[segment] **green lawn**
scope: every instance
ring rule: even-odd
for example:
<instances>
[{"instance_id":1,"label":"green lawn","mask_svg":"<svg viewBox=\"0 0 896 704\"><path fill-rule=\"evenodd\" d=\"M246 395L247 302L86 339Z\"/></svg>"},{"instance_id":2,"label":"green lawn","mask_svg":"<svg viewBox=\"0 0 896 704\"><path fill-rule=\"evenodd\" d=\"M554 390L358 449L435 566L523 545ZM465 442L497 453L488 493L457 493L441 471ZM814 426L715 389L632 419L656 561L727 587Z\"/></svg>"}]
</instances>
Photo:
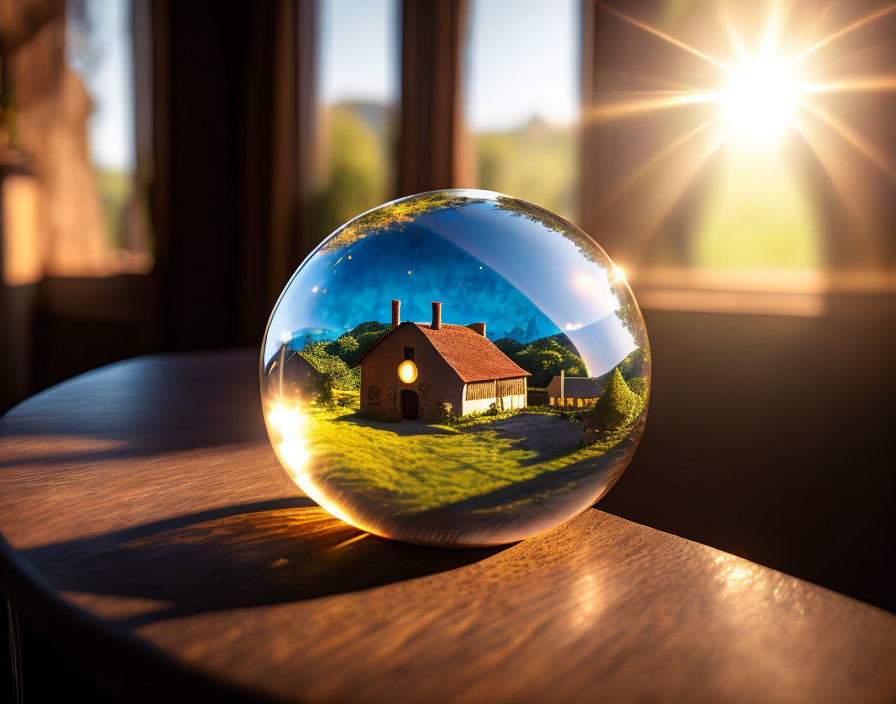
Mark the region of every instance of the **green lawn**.
<instances>
[{"instance_id":1,"label":"green lawn","mask_svg":"<svg viewBox=\"0 0 896 704\"><path fill-rule=\"evenodd\" d=\"M313 408L308 412L307 436L308 448L314 457L315 482L358 498L395 513L414 513L451 506L482 496L497 497L489 505L488 511L518 509L521 502L536 500L546 492L553 494L568 487L573 477L602 469L602 456L627 437L627 428L584 449L578 445L583 433L583 424L565 419L550 409L531 409L505 418L482 417L481 421L460 428L412 422L384 423L360 417L351 396L343 393L343 401L350 404L336 409ZM569 477L561 474L569 469Z\"/></svg>"}]
</instances>

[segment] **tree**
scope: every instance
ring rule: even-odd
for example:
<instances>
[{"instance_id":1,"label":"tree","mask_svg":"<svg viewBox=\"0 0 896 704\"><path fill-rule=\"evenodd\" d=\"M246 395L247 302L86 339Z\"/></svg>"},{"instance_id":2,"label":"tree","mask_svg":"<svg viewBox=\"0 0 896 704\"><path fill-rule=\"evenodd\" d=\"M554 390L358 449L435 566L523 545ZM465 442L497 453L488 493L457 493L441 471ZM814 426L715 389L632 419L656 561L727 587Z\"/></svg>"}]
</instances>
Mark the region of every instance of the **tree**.
<instances>
[{"instance_id":1,"label":"tree","mask_svg":"<svg viewBox=\"0 0 896 704\"><path fill-rule=\"evenodd\" d=\"M548 384L553 376L559 375L562 369L568 376L583 376L587 373L583 360L558 340L556 335L536 340L525 346L509 338L504 338L509 341L499 340L507 349L514 349L514 344L520 348L511 353L505 352L515 363L531 374L530 385L537 387L542 387Z\"/></svg>"},{"instance_id":2,"label":"tree","mask_svg":"<svg viewBox=\"0 0 896 704\"><path fill-rule=\"evenodd\" d=\"M326 346L326 351L331 355L338 357L347 363L353 363L356 358L359 347L358 341L352 336L348 334L344 334Z\"/></svg>"},{"instance_id":3,"label":"tree","mask_svg":"<svg viewBox=\"0 0 896 704\"><path fill-rule=\"evenodd\" d=\"M521 343L514 339L509 337L505 337L499 339L494 342L495 346L503 353L509 357L511 357L521 351L524 347Z\"/></svg>"},{"instance_id":4,"label":"tree","mask_svg":"<svg viewBox=\"0 0 896 704\"><path fill-rule=\"evenodd\" d=\"M541 371L551 375L556 375L562 367L563 363L563 357L557 350L538 350L534 357L534 366L537 371Z\"/></svg>"},{"instance_id":5,"label":"tree","mask_svg":"<svg viewBox=\"0 0 896 704\"><path fill-rule=\"evenodd\" d=\"M646 349L641 348L637 348L628 355L623 361L618 364L618 368L626 381L646 375L647 366L649 359L649 355Z\"/></svg>"},{"instance_id":6,"label":"tree","mask_svg":"<svg viewBox=\"0 0 896 704\"><path fill-rule=\"evenodd\" d=\"M604 431L616 430L632 422L640 412L643 406L643 402L641 398L630 390L617 367L613 372L603 392L596 403L585 417L586 428Z\"/></svg>"},{"instance_id":7,"label":"tree","mask_svg":"<svg viewBox=\"0 0 896 704\"><path fill-rule=\"evenodd\" d=\"M558 215L536 204L500 195L494 208L510 212L513 215L523 217L535 222L539 223L548 229L558 233L575 244L580 253L589 261L596 262L603 253L596 247L594 241L587 235L574 225Z\"/></svg>"},{"instance_id":8,"label":"tree","mask_svg":"<svg viewBox=\"0 0 896 704\"><path fill-rule=\"evenodd\" d=\"M385 323L381 323L377 321L366 321L355 326L348 334L357 339L363 334L369 332L384 332L391 328L390 324Z\"/></svg>"},{"instance_id":9,"label":"tree","mask_svg":"<svg viewBox=\"0 0 896 704\"><path fill-rule=\"evenodd\" d=\"M333 252L368 236L375 235L388 230L401 230L420 216L443 209L459 209L470 204L484 202L485 199L461 195L448 191L437 191L430 193L409 197L398 201L388 206L365 213L351 221L323 246L322 251Z\"/></svg>"},{"instance_id":10,"label":"tree","mask_svg":"<svg viewBox=\"0 0 896 704\"><path fill-rule=\"evenodd\" d=\"M350 390L360 388L360 375L358 370L349 369L345 362L339 358L328 353L325 344L321 342L315 342L305 347L301 353L321 375L321 384L330 379L330 389ZM323 393L324 387L319 390Z\"/></svg>"},{"instance_id":11,"label":"tree","mask_svg":"<svg viewBox=\"0 0 896 704\"><path fill-rule=\"evenodd\" d=\"M624 280L618 277L611 285L611 291L620 304L615 314L625 328L631 334L634 344L641 348L647 348L647 340L646 329L639 310Z\"/></svg>"},{"instance_id":12,"label":"tree","mask_svg":"<svg viewBox=\"0 0 896 704\"><path fill-rule=\"evenodd\" d=\"M359 359L361 355L362 355L385 334L385 330L381 331L377 331L371 330L371 331L363 333L357 338L358 348L355 359Z\"/></svg>"},{"instance_id":13,"label":"tree","mask_svg":"<svg viewBox=\"0 0 896 704\"><path fill-rule=\"evenodd\" d=\"M387 186L388 161L380 140L355 106L339 105L329 108L324 114L325 124L329 131L326 185L318 195L315 211L318 221L315 226L321 233L329 232L364 211L382 202L386 198Z\"/></svg>"}]
</instances>

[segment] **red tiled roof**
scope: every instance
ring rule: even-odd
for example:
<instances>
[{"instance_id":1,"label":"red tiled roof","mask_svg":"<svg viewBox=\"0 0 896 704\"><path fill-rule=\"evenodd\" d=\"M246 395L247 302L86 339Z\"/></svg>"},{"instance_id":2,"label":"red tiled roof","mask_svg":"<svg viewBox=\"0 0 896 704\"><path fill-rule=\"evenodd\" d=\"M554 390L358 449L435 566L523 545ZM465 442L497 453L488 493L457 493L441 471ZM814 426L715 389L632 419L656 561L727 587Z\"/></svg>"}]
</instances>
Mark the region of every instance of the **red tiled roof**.
<instances>
[{"instance_id":1,"label":"red tiled roof","mask_svg":"<svg viewBox=\"0 0 896 704\"><path fill-rule=\"evenodd\" d=\"M425 324L407 322L400 325L414 325L424 334L436 350L457 373L465 383L470 382L526 377L532 375L516 364L489 340L466 326L442 323L438 331ZM397 328L393 328L381 337L356 361L354 366L358 366L365 357Z\"/></svg>"},{"instance_id":2,"label":"red tiled roof","mask_svg":"<svg viewBox=\"0 0 896 704\"><path fill-rule=\"evenodd\" d=\"M438 330L433 330L430 326L414 323L433 345L437 351L458 374L464 382L470 382L523 377L531 375L517 365L488 339L465 326L450 324L442 324Z\"/></svg>"}]
</instances>

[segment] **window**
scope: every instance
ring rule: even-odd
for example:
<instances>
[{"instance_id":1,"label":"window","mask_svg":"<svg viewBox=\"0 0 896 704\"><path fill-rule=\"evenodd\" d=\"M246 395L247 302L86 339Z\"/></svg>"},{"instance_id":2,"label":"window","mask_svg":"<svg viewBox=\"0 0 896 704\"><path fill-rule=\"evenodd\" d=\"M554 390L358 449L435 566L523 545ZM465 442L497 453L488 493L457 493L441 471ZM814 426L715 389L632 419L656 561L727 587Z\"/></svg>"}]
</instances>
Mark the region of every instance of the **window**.
<instances>
[{"instance_id":1,"label":"window","mask_svg":"<svg viewBox=\"0 0 896 704\"><path fill-rule=\"evenodd\" d=\"M408 360L413 361L414 359L414 347L404 347L404 360Z\"/></svg>"},{"instance_id":2,"label":"window","mask_svg":"<svg viewBox=\"0 0 896 704\"><path fill-rule=\"evenodd\" d=\"M51 194L52 206L48 210L52 215L48 230L50 239L47 267L49 273L66 276L105 275L117 273L146 273L152 264L145 199L136 187L137 156L136 139L133 38L130 0L73 0L67 4L65 60L72 72L66 73L63 110L67 117L55 123L54 155L48 154L60 191Z\"/></svg>"},{"instance_id":3,"label":"window","mask_svg":"<svg viewBox=\"0 0 896 704\"><path fill-rule=\"evenodd\" d=\"M569 218L575 216L576 135L579 107L580 52L579 47L579 2L573 0L545 3L538 0L473 0L471 5L465 80L465 113L474 155L477 186L530 200Z\"/></svg>"},{"instance_id":4,"label":"window","mask_svg":"<svg viewBox=\"0 0 896 704\"><path fill-rule=\"evenodd\" d=\"M346 0L325 0L321 5L318 33L319 130L321 147L314 226L321 238L348 220L390 199L393 193L395 175L394 162L399 84L398 54L399 46L399 9L397 0L372 0L361 2Z\"/></svg>"}]
</instances>

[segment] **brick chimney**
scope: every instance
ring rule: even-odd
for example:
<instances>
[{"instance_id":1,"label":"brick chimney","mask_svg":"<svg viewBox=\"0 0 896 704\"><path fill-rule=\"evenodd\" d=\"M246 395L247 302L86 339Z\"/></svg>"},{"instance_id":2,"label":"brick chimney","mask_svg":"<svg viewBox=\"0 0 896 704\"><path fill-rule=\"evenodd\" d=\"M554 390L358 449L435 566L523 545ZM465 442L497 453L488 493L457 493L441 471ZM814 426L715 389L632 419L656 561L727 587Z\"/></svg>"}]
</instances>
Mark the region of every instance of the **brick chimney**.
<instances>
[{"instance_id":1,"label":"brick chimney","mask_svg":"<svg viewBox=\"0 0 896 704\"><path fill-rule=\"evenodd\" d=\"M432 321L431 328L434 330L439 330L441 327L441 302L432 301Z\"/></svg>"},{"instance_id":2,"label":"brick chimney","mask_svg":"<svg viewBox=\"0 0 896 704\"><path fill-rule=\"evenodd\" d=\"M483 321L478 323L473 323L468 326L470 329L484 337L486 336L486 325Z\"/></svg>"},{"instance_id":3,"label":"brick chimney","mask_svg":"<svg viewBox=\"0 0 896 704\"><path fill-rule=\"evenodd\" d=\"M400 323L400 308L401 304L400 300L392 299L392 323L391 327L393 328L397 327Z\"/></svg>"}]
</instances>

